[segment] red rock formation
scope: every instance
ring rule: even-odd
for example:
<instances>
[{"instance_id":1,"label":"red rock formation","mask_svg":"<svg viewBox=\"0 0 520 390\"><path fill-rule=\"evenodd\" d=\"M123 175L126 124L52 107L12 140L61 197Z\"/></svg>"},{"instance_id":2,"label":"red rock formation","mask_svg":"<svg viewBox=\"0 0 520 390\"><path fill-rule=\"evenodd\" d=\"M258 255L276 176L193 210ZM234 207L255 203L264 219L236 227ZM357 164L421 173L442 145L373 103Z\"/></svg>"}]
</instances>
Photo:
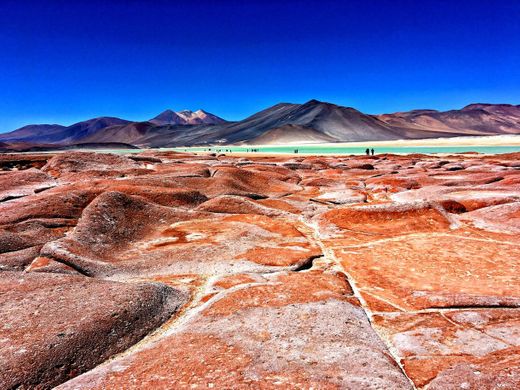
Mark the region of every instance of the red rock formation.
<instances>
[{"instance_id":1,"label":"red rock formation","mask_svg":"<svg viewBox=\"0 0 520 390\"><path fill-rule=\"evenodd\" d=\"M187 388L193 387L236 388L308 388L366 388L405 389L410 388L409 382L389 356L384 345L371 328L346 282L337 276L319 273L304 273L269 276L264 282L235 286L216 295L205 304L202 310L187 320L180 329L167 332L147 348L125 356L62 385L60 389L85 388Z\"/></svg>"},{"instance_id":2,"label":"red rock formation","mask_svg":"<svg viewBox=\"0 0 520 390\"><path fill-rule=\"evenodd\" d=\"M44 173L39 170L33 168L25 170L19 171L0 172L0 202L33 194L52 187L56 185L56 183L53 178Z\"/></svg>"},{"instance_id":3,"label":"red rock formation","mask_svg":"<svg viewBox=\"0 0 520 390\"><path fill-rule=\"evenodd\" d=\"M61 237L74 225L73 221L65 219L31 219L16 224L6 225L0 228L0 270L22 270L37 256L43 245L47 242L55 240Z\"/></svg>"},{"instance_id":4,"label":"red rock formation","mask_svg":"<svg viewBox=\"0 0 520 390\"><path fill-rule=\"evenodd\" d=\"M381 239L359 245L345 246L335 250L336 256L356 281L360 291L375 302L374 307L367 301L368 306L375 311L389 311L378 307L378 300L393 307L392 311L457 307L520 306L520 264L510 260L520 258L520 246L510 241L497 242L484 236L461 233L457 234L436 233L422 234L412 233L389 239Z\"/></svg>"},{"instance_id":5,"label":"red rock formation","mask_svg":"<svg viewBox=\"0 0 520 390\"><path fill-rule=\"evenodd\" d=\"M112 355L125 350L167 319L184 303L185 298L173 289L159 284L138 284L111 282L82 277L52 274L29 274L2 272L0 279L0 315L2 322L0 353L0 388L49 388L92 368Z\"/></svg>"},{"instance_id":6,"label":"red rock formation","mask_svg":"<svg viewBox=\"0 0 520 390\"><path fill-rule=\"evenodd\" d=\"M151 151L129 156L87 153L45 155L0 156L0 195L6 200L0 203L0 330L0 388L46 388L60 384L65 388L385 388L445 389L516 389L520 383L520 314L520 205L520 154L485 156L475 154L437 157L424 155L334 156L313 157L206 155Z\"/></svg>"},{"instance_id":7,"label":"red rock formation","mask_svg":"<svg viewBox=\"0 0 520 390\"><path fill-rule=\"evenodd\" d=\"M168 273L206 273L242 271L257 269L267 270L270 266L298 268L320 254L319 250L306 239L293 223L285 220L276 220L258 215L248 216L220 216L206 212L186 211L159 206L118 192L107 192L97 198L86 208L78 225L67 237L47 244L42 251L42 255L55 259L74 268L87 275L110 275L120 273L145 274Z\"/></svg>"},{"instance_id":8,"label":"red rock formation","mask_svg":"<svg viewBox=\"0 0 520 390\"><path fill-rule=\"evenodd\" d=\"M75 225L84 207L97 195L93 192L88 190L78 191L67 191L60 188L56 188L37 194L6 202L0 204L0 270L21 270L37 257L40 250L45 243L60 238Z\"/></svg>"},{"instance_id":9,"label":"red rock formation","mask_svg":"<svg viewBox=\"0 0 520 390\"><path fill-rule=\"evenodd\" d=\"M319 222L323 228L323 233L335 238L344 238L344 242L357 243L370 242L407 233L413 233L445 231L449 229L450 222L439 208L432 207L430 203L412 203L408 204L383 204L356 206L341 208L325 213L318 218Z\"/></svg>"},{"instance_id":10,"label":"red rock formation","mask_svg":"<svg viewBox=\"0 0 520 390\"><path fill-rule=\"evenodd\" d=\"M217 213L240 214L257 214L271 216L278 216L284 214L282 211L262 205L262 204L251 199L243 197L230 195L221 195L223 196L218 196L200 205L197 210Z\"/></svg>"},{"instance_id":11,"label":"red rock formation","mask_svg":"<svg viewBox=\"0 0 520 390\"><path fill-rule=\"evenodd\" d=\"M120 175L126 171L132 171L144 168L144 166L133 160L124 156L113 154L107 154L91 152L67 152L58 154L48 161L42 170L54 177L71 178L69 177L84 178L90 178L93 176L109 176Z\"/></svg>"},{"instance_id":12,"label":"red rock formation","mask_svg":"<svg viewBox=\"0 0 520 390\"><path fill-rule=\"evenodd\" d=\"M516 309L470 309L441 312L413 314L379 315L374 318L377 327L391 342L397 350L406 371L419 388L428 385L428 389L466 388L471 389L514 389L520 387L520 374L518 370L520 363L520 311Z\"/></svg>"}]
</instances>

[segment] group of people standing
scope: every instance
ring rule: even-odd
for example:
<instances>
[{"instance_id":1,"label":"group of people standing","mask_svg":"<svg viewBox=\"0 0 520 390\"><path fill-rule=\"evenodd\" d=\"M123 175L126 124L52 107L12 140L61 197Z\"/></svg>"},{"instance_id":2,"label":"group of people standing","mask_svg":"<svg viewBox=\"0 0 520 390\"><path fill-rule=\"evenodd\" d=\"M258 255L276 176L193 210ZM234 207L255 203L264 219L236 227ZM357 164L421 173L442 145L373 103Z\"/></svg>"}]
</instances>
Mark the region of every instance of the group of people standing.
<instances>
[{"instance_id":1,"label":"group of people standing","mask_svg":"<svg viewBox=\"0 0 520 390\"><path fill-rule=\"evenodd\" d=\"M375 152L374 149L367 148L365 152L367 156L374 155ZM233 151L230 149L214 149L214 151L218 153L221 152L227 152L231 153ZM261 150L253 148L251 149L246 149L246 152L258 152ZM294 149L294 153L296 154L299 153L299 149ZM213 151L212 150L212 148L208 148L207 150L205 148L204 151ZM184 150L187 151L187 149Z\"/></svg>"}]
</instances>

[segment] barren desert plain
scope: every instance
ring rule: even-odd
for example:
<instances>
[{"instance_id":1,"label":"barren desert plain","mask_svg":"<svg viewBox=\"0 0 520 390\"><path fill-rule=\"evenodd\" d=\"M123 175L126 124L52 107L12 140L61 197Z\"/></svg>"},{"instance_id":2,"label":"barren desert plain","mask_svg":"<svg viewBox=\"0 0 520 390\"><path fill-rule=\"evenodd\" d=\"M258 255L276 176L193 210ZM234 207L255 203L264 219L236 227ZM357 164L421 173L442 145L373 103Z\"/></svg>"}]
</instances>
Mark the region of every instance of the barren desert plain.
<instances>
[{"instance_id":1,"label":"barren desert plain","mask_svg":"<svg viewBox=\"0 0 520 390\"><path fill-rule=\"evenodd\" d=\"M500 154L329 156L196 154L150 150L132 155L80 152L0 155L0 196L0 389L52 388L67 389L287 389L516 389L520 387L520 153Z\"/></svg>"}]
</instances>

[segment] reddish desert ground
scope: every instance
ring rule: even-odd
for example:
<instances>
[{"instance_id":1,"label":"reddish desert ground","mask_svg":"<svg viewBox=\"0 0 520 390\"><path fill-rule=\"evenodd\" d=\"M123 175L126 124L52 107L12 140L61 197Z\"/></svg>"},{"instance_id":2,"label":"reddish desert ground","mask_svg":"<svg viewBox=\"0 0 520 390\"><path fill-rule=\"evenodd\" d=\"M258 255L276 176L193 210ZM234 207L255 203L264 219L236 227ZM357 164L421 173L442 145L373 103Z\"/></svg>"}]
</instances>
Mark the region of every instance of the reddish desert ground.
<instances>
[{"instance_id":1,"label":"reddish desert ground","mask_svg":"<svg viewBox=\"0 0 520 390\"><path fill-rule=\"evenodd\" d=\"M330 156L203 155L150 151L132 155L73 152L54 154L0 155L0 389L194 389L520 389L520 154L431 156L423 155Z\"/></svg>"}]
</instances>

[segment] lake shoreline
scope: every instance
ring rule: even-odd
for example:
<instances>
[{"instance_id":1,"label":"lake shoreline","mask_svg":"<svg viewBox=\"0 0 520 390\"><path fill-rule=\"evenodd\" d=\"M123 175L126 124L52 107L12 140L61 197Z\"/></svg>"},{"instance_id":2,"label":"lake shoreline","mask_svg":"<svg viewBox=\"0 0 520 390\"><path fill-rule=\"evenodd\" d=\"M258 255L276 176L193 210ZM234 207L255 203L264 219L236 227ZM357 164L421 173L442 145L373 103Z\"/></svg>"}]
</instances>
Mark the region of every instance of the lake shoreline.
<instances>
[{"instance_id":1,"label":"lake shoreline","mask_svg":"<svg viewBox=\"0 0 520 390\"><path fill-rule=\"evenodd\" d=\"M449 154L500 154L520 151L520 135L498 135L496 136L460 137L410 140L374 141L331 143L296 144L264 145L248 145L244 144L224 145L190 146L126 149L112 149L108 148L55 150L29 151L19 152L5 152L9 153L55 153L77 151L123 154L132 154L147 151L167 151L186 152L204 155L214 153L230 153L234 155L276 156L285 155L304 156L327 155L364 155L367 148L375 150L375 154L396 154L400 155L413 154L434 154L438 155Z\"/></svg>"},{"instance_id":2,"label":"lake shoreline","mask_svg":"<svg viewBox=\"0 0 520 390\"><path fill-rule=\"evenodd\" d=\"M261 144L243 144L225 145L229 147L244 147L253 148L272 147L311 146L320 147L318 146L329 147L335 146L338 147L359 147L371 145L378 146L467 146L520 146L520 135L496 135L494 136L469 136L442 138L410 139L406 139L379 141L359 141L331 143L295 143L279 145L271 144L259 145ZM211 147L220 147L220 145L214 145Z\"/></svg>"},{"instance_id":3,"label":"lake shoreline","mask_svg":"<svg viewBox=\"0 0 520 390\"><path fill-rule=\"evenodd\" d=\"M201 146L195 147L182 147L172 148L175 150L196 153L230 153L235 154L239 153L247 155L300 155L304 156L315 155L344 155L349 154L364 155L366 149L374 149L376 154L410 154L414 153L425 154L447 154L460 153L467 154L471 153L494 154L500 154L520 151L520 135L499 135L495 136L461 137L409 140L375 141L332 143L266 145L245 145L247 144ZM251 153L251 149L259 151Z\"/></svg>"}]
</instances>

